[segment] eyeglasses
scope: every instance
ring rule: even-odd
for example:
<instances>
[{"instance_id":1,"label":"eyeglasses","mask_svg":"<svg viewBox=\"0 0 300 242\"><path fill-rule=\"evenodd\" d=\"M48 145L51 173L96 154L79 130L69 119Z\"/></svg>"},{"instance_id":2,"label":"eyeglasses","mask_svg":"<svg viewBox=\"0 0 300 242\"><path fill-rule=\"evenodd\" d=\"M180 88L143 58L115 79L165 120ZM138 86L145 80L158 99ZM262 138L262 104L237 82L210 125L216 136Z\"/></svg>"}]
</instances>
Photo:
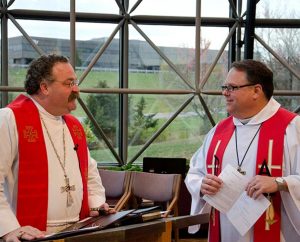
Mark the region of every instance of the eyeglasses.
<instances>
[{"instance_id":1,"label":"eyeglasses","mask_svg":"<svg viewBox=\"0 0 300 242\"><path fill-rule=\"evenodd\" d=\"M253 86L257 84L246 84L244 85L237 86L233 85L222 85L221 87L222 91L226 91L231 92L239 89L245 87L249 86Z\"/></svg>"},{"instance_id":2,"label":"eyeglasses","mask_svg":"<svg viewBox=\"0 0 300 242\"><path fill-rule=\"evenodd\" d=\"M70 81L70 83L66 83L62 82L63 85L68 86L71 88L75 86L75 85L78 86L79 84L79 80L72 80L74 81ZM57 82L59 82L58 80Z\"/></svg>"}]
</instances>

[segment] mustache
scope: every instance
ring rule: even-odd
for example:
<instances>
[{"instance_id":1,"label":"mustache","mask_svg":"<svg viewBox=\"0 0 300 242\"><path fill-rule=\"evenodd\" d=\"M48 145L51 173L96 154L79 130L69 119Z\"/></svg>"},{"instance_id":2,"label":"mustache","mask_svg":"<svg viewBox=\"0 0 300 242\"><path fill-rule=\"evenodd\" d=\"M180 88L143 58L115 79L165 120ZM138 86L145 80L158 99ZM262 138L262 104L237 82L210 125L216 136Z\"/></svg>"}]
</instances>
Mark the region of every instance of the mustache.
<instances>
[{"instance_id":1,"label":"mustache","mask_svg":"<svg viewBox=\"0 0 300 242\"><path fill-rule=\"evenodd\" d=\"M72 92L69 97L68 100L69 102L75 100L76 99L80 96L79 93L75 92Z\"/></svg>"}]
</instances>

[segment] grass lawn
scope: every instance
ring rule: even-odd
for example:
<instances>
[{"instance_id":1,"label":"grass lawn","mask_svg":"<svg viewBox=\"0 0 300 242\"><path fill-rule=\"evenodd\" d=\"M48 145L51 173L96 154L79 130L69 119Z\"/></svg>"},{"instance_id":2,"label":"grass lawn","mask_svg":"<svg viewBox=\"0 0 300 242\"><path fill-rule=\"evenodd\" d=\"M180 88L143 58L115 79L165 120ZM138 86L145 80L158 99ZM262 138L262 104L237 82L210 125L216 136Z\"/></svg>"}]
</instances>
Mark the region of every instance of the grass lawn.
<instances>
[{"instance_id":1,"label":"grass lawn","mask_svg":"<svg viewBox=\"0 0 300 242\"><path fill-rule=\"evenodd\" d=\"M203 135L199 137L193 137L195 138L168 141L155 143L151 144L145 152L141 154L141 156L134 163L142 163L143 158L144 156L159 157L181 157L186 158L188 161L200 146L204 137ZM99 150L92 150L91 155L94 159L101 163L102 162L108 162L110 163L117 162L108 149L103 149ZM140 150L142 146L129 146L128 151L128 161Z\"/></svg>"}]
</instances>

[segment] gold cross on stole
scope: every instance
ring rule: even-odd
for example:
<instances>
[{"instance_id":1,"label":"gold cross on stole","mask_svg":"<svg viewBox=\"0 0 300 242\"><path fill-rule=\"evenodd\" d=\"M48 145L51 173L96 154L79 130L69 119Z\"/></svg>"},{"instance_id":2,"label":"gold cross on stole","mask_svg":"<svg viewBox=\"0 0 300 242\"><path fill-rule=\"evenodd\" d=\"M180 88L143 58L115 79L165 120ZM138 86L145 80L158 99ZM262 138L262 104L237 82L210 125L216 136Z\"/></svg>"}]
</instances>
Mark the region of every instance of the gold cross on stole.
<instances>
[{"instance_id":1,"label":"gold cross on stole","mask_svg":"<svg viewBox=\"0 0 300 242\"><path fill-rule=\"evenodd\" d=\"M271 197L269 193L267 197L271 203L267 210L266 211L265 226L265 230L270 230L270 226L276 222L277 220L274 219L275 216L273 202ZM273 140L269 140L268 151L268 159L267 170L269 171L269 175L272 175L272 169L281 169L281 166L277 165L272 165L272 156L273 144ZM261 166L263 165L259 165L259 168L263 167Z\"/></svg>"}]
</instances>

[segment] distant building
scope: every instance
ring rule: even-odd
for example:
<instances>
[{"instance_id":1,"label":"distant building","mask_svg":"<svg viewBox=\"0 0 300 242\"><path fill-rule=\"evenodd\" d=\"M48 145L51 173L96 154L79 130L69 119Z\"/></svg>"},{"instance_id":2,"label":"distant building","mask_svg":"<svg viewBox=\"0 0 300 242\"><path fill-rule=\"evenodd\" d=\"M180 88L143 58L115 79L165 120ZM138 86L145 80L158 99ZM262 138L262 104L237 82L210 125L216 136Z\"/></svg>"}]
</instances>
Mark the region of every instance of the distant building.
<instances>
[{"instance_id":1,"label":"distant building","mask_svg":"<svg viewBox=\"0 0 300 242\"><path fill-rule=\"evenodd\" d=\"M160 56L146 41L134 40L129 40L129 69L154 70L159 70L164 62ZM38 57L38 53L33 48L23 35L22 36L14 37L8 39L9 51L9 64L25 65L29 64L34 59ZM76 56L76 67L87 67L95 55L108 38L100 38L85 41L81 40L76 41L76 47L77 51ZM192 67L195 62L194 53L194 49L190 48L168 47L159 47L162 52L176 65L180 66L180 65ZM37 37L32 37L35 43L46 53L54 53L61 54L66 56L70 56L70 41L67 39L60 39ZM95 66L97 68L104 68L119 69L119 39L114 39L99 59ZM201 63L211 64L217 53L217 50L208 50L201 56Z\"/></svg>"}]
</instances>

